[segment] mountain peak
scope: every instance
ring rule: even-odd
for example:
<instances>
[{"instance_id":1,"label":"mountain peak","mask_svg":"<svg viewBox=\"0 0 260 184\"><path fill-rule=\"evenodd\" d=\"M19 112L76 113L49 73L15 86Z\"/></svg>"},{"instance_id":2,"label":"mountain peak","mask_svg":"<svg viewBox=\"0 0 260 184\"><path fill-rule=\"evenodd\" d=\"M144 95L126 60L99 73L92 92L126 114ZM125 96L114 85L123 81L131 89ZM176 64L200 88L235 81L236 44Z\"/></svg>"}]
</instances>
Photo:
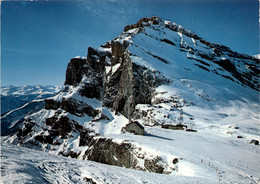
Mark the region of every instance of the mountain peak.
<instances>
[{"instance_id":1,"label":"mountain peak","mask_svg":"<svg viewBox=\"0 0 260 184\"><path fill-rule=\"evenodd\" d=\"M204 70L209 71L233 81L241 83L254 89L259 91L259 82L258 77L260 72L259 67L260 60L256 57L232 51L229 47L222 45L208 42L190 30L185 28L182 26L170 21L164 20L158 17L154 17L148 18L146 17L139 20L136 24L128 25L124 28L124 32L113 40L119 42L124 45L125 48L131 45L130 49L126 49L131 55L131 47L138 47L147 53L157 52L145 48L151 47L153 42L157 42L157 44L161 44L165 43L172 48L168 50L180 49L178 50L189 59L200 63L194 63L194 64ZM166 63L171 63L158 54L151 54L158 59ZM142 40L148 40L151 39L151 43L143 48ZM228 75L223 73L224 70L229 73ZM171 58L178 57L179 56L171 56ZM214 65L214 68L210 67Z\"/></svg>"},{"instance_id":2,"label":"mountain peak","mask_svg":"<svg viewBox=\"0 0 260 184\"><path fill-rule=\"evenodd\" d=\"M157 25L163 22L162 19L156 16L154 16L150 18L145 17L141 19L135 24L133 24L125 26L124 31L125 32L129 31L129 30L137 28L141 28L145 26L152 25L152 24Z\"/></svg>"},{"instance_id":3,"label":"mountain peak","mask_svg":"<svg viewBox=\"0 0 260 184\"><path fill-rule=\"evenodd\" d=\"M125 26L124 31L125 32L133 32L134 29L138 29L141 30L145 28L146 27L150 27L153 25L155 25L159 27L164 27L172 30L173 31L178 32L185 35L189 37L191 37L197 40L201 40L202 38L198 36L193 32L192 31L185 28L181 25L177 24L177 23L166 20L161 19L160 17L154 16L149 18L147 17L145 17L141 19L135 24L133 24Z\"/></svg>"}]
</instances>

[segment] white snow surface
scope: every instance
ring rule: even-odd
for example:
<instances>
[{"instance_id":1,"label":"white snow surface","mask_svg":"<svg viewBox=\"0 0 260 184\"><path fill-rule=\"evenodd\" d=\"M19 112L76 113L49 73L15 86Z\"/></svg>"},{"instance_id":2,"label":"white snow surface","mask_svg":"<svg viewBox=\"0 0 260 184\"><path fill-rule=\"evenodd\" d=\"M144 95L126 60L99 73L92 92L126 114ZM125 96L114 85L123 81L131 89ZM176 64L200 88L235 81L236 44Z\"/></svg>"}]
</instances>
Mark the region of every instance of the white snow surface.
<instances>
[{"instance_id":1,"label":"white snow surface","mask_svg":"<svg viewBox=\"0 0 260 184\"><path fill-rule=\"evenodd\" d=\"M122 183L127 184L157 184L164 183L162 184L187 183L209 183L214 181L208 179L190 176L186 177L151 173L102 164L90 161L83 161L50 154L43 152L8 144L1 141L1 183L6 184L11 184L15 183L19 184L28 183L49 183L53 184L60 183L88 183L86 179L87 178L98 184L118 184Z\"/></svg>"},{"instance_id":2,"label":"white snow surface","mask_svg":"<svg viewBox=\"0 0 260 184\"><path fill-rule=\"evenodd\" d=\"M260 59L260 54L256 54L258 55L254 55L255 58Z\"/></svg>"}]
</instances>

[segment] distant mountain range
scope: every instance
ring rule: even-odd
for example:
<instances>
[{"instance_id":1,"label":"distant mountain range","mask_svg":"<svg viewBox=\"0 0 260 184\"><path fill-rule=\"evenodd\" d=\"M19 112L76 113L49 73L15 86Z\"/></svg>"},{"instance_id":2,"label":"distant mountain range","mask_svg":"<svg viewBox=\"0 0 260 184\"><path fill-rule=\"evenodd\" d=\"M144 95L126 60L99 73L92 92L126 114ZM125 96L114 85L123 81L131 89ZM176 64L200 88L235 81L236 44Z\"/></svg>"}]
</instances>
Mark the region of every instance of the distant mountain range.
<instances>
[{"instance_id":1,"label":"distant mountain range","mask_svg":"<svg viewBox=\"0 0 260 184\"><path fill-rule=\"evenodd\" d=\"M26 103L30 102L30 101L38 99L43 99L52 96L56 93L61 89L61 87L55 86L42 86L40 85L36 86L28 85L19 87L10 85L11 86L5 86L1 87L1 114L3 114L9 111L17 108L20 107Z\"/></svg>"},{"instance_id":2,"label":"distant mountain range","mask_svg":"<svg viewBox=\"0 0 260 184\"><path fill-rule=\"evenodd\" d=\"M7 86L1 87L1 135L9 134L16 130L17 127L23 118L24 117L37 111L44 107L44 99L53 96L61 90L61 87L55 86L34 86L30 85L18 87L10 85L11 86Z\"/></svg>"},{"instance_id":3,"label":"distant mountain range","mask_svg":"<svg viewBox=\"0 0 260 184\"><path fill-rule=\"evenodd\" d=\"M98 48L89 47L87 57L80 57L72 58L68 64L65 83L61 91L52 97L46 98L39 108L32 114L17 116L8 122L7 135L2 139L6 142L55 154L83 160L90 160L106 164L162 174L175 175L172 180L167 180L171 184L176 176L185 177L185 183L255 183L260 182L259 167L260 154L257 142L260 138L259 107L259 93L260 61L258 57L238 53L225 46L209 42L191 31L173 22L156 17L140 19L136 24L126 26L122 34ZM29 106L34 106L40 102L35 101L15 111L22 112Z\"/></svg>"}]
</instances>

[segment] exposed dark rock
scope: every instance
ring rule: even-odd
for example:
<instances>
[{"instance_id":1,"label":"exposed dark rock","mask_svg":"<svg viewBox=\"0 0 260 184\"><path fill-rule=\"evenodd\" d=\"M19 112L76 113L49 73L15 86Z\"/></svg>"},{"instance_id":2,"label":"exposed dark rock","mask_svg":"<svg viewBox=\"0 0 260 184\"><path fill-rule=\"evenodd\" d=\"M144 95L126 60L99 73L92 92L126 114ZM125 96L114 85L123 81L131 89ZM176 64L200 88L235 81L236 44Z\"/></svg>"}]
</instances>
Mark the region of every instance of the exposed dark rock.
<instances>
[{"instance_id":1,"label":"exposed dark rock","mask_svg":"<svg viewBox=\"0 0 260 184\"><path fill-rule=\"evenodd\" d=\"M107 44L101 45L101 47L106 48L111 48L111 43L109 42L105 43Z\"/></svg>"},{"instance_id":2,"label":"exposed dark rock","mask_svg":"<svg viewBox=\"0 0 260 184\"><path fill-rule=\"evenodd\" d=\"M159 157L158 157L154 159L145 159L144 161L144 165L146 169L150 172L161 173L163 173L164 170L163 165L162 167L159 163L160 160L161 162L161 158Z\"/></svg>"},{"instance_id":3,"label":"exposed dark rock","mask_svg":"<svg viewBox=\"0 0 260 184\"><path fill-rule=\"evenodd\" d=\"M97 139L92 139L88 146L89 146L89 149L85 152L85 156L82 158L86 159L106 164L119 166L122 167L131 168L141 170L145 170L151 172L162 173L164 172L164 168L160 162L162 162L161 158L157 156L156 158L146 158L141 154L135 154L134 149L136 148L130 143L121 143L121 144L114 142L110 139L104 138L99 138ZM137 158L142 159L144 159L144 168L138 166L138 163Z\"/></svg>"},{"instance_id":4,"label":"exposed dark rock","mask_svg":"<svg viewBox=\"0 0 260 184\"><path fill-rule=\"evenodd\" d=\"M26 137L28 133L29 134L31 132L33 127L34 127L35 123L30 121L29 119L24 125L23 127L18 129L18 131L17 136L19 140L20 140Z\"/></svg>"},{"instance_id":5,"label":"exposed dark rock","mask_svg":"<svg viewBox=\"0 0 260 184\"><path fill-rule=\"evenodd\" d=\"M93 47L89 47L88 50L88 57L92 57L97 56L99 57L99 52L95 49Z\"/></svg>"},{"instance_id":6,"label":"exposed dark rock","mask_svg":"<svg viewBox=\"0 0 260 184\"><path fill-rule=\"evenodd\" d=\"M187 129L187 126L182 124L173 125L171 124L164 124L163 123L162 128L176 130L183 130Z\"/></svg>"},{"instance_id":7,"label":"exposed dark rock","mask_svg":"<svg viewBox=\"0 0 260 184\"><path fill-rule=\"evenodd\" d=\"M203 66L198 64L193 64L201 68L202 69L207 71L209 72L211 71L207 68Z\"/></svg>"},{"instance_id":8,"label":"exposed dark rock","mask_svg":"<svg viewBox=\"0 0 260 184\"><path fill-rule=\"evenodd\" d=\"M83 129L80 133L79 147L80 146L85 146L89 145L90 141L93 139L94 135L91 135L92 130L91 132L90 130L85 128L86 129Z\"/></svg>"},{"instance_id":9,"label":"exposed dark rock","mask_svg":"<svg viewBox=\"0 0 260 184\"><path fill-rule=\"evenodd\" d=\"M81 81L83 74L83 67L86 62L86 59L77 58L73 58L69 63L66 72L66 76L65 85L70 85L77 86Z\"/></svg>"},{"instance_id":10,"label":"exposed dark rock","mask_svg":"<svg viewBox=\"0 0 260 184\"><path fill-rule=\"evenodd\" d=\"M119 58L123 58L122 57L125 51L126 47L123 46L125 45L120 43L120 42L112 40L111 42L112 56ZM114 64L113 62L112 64Z\"/></svg>"},{"instance_id":11,"label":"exposed dark rock","mask_svg":"<svg viewBox=\"0 0 260 184\"><path fill-rule=\"evenodd\" d=\"M223 59L225 60L221 60L217 62L214 62L218 64L228 71L233 72L237 71L236 70L236 68L234 64L228 59Z\"/></svg>"},{"instance_id":12,"label":"exposed dark rock","mask_svg":"<svg viewBox=\"0 0 260 184\"><path fill-rule=\"evenodd\" d=\"M44 144L48 143L49 144L53 144L53 141L54 137L47 135L38 135L35 137L35 141L36 140Z\"/></svg>"},{"instance_id":13,"label":"exposed dark rock","mask_svg":"<svg viewBox=\"0 0 260 184\"><path fill-rule=\"evenodd\" d=\"M82 116L85 114L89 116L94 117L101 112L98 112L100 111L94 109L90 106L85 103L76 100L72 98L64 99L64 97L61 101L61 102L53 100L54 99L46 99L45 102L45 109L50 110L56 110L60 108L70 113L78 116ZM81 90L80 92L82 92Z\"/></svg>"},{"instance_id":14,"label":"exposed dark rock","mask_svg":"<svg viewBox=\"0 0 260 184\"><path fill-rule=\"evenodd\" d=\"M108 52L100 53L95 49L89 46L88 51L87 59L75 58L71 59L70 63L68 65L66 73L66 78L65 85L70 85L75 86L79 85L80 82L82 82L82 87L79 93L83 96L90 98L95 98L99 99L102 98L103 80L103 76L105 64L105 58L107 57L111 57L111 54ZM47 104L46 108L52 108L54 107L49 107L50 105L51 104ZM82 81L83 77L85 77L85 81Z\"/></svg>"},{"instance_id":15,"label":"exposed dark rock","mask_svg":"<svg viewBox=\"0 0 260 184\"><path fill-rule=\"evenodd\" d=\"M150 52L146 52L146 53L159 60L160 61L161 61L166 64L169 64L169 62L165 59L153 54Z\"/></svg>"},{"instance_id":16,"label":"exposed dark rock","mask_svg":"<svg viewBox=\"0 0 260 184\"><path fill-rule=\"evenodd\" d=\"M253 138L250 142L250 144L252 144L259 145L259 141L254 139Z\"/></svg>"},{"instance_id":17,"label":"exposed dark rock","mask_svg":"<svg viewBox=\"0 0 260 184\"><path fill-rule=\"evenodd\" d=\"M209 43L211 42L206 41L203 39L201 39L200 42L208 46L212 45Z\"/></svg>"},{"instance_id":18,"label":"exposed dark rock","mask_svg":"<svg viewBox=\"0 0 260 184\"><path fill-rule=\"evenodd\" d=\"M84 114L88 115L89 116L94 117L101 112L98 112L100 111L94 109L90 106L85 103L78 101L75 100L71 98L62 101L61 108L66 111L70 113L75 115L82 116Z\"/></svg>"},{"instance_id":19,"label":"exposed dark rock","mask_svg":"<svg viewBox=\"0 0 260 184\"><path fill-rule=\"evenodd\" d=\"M135 164L136 160L133 158L131 158L131 150L132 148L130 143L126 143L120 144L115 143L110 139L102 138L98 138L100 139L93 139L90 143L89 145L90 149L88 149L85 153L85 157L86 159L106 164L119 166L129 168L133 168Z\"/></svg>"},{"instance_id":20,"label":"exposed dark rock","mask_svg":"<svg viewBox=\"0 0 260 184\"><path fill-rule=\"evenodd\" d=\"M93 77L93 74L96 77L95 75L102 75L102 73L104 70L104 66L105 64L101 58L101 54L99 51L91 47L89 47L88 50L87 61L87 65L85 65L84 70L84 75L87 77ZM104 56L105 55L102 55L102 59ZM107 53L102 53L102 54L106 54Z\"/></svg>"},{"instance_id":21,"label":"exposed dark rock","mask_svg":"<svg viewBox=\"0 0 260 184\"><path fill-rule=\"evenodd\" d=\"M197 132L197 130L191 129L186 129L186 131L191 132Z\"/></svg>"},{"instance_id":22,"label":"exposed dark rock","mask_svg":"<svg viewBox=\"0 0 260 184\"><path fill-rule=\"evenodd\" d=\"M148 23L151 24L158 25L162 20L158 17L154 16L150 18L145 17L141 19L135 24L125 26L124 31L125 32L126 32L131 29L136 28L140 28L144 26L144 25L148 25Z\"/></svg>"},{"instance_id":23,"label":"exposed dark rock","mask_svg":"<svg viewBox=\"0 0 260 184\"><path fill-rule=\"evenodd\" d=\"M101 99L102 97L103 90L102 85L103 84L101 80L100 79L100 78L96 80L93 80L93 82L88 81L84 81L84 85L82 89L79 92L80 95L83 96L90 98L92 98Z\"/></svg>"},{"instance_id":24,"label":"exposed dark rock","mask_svg":"<svg viewBox=\"0 0 260 184\"><path fill-rule=\"evenodd\" d=\"M176 44L169 40L165 38L160 40L166 43L171 45L176 46Z\"/></svg>"},{"instance_id":25,"label":"exposed dark rock","mask_svg":"<svg viewBox=\"0 0 260 184\"><path fill-rule=\"evenodd\" d=\"M47 99L49 98L45 99L45 109L48 110L57 110L61 105L61 103L52 99Z\"/></svg>"},{"instance_id":26,"label":"exposed dark rock","mask_svg":"<svg viewBox=\"0 0 260 184\"><path fill-rule=\"evenodd\" d=\"M124 53L119 50L121 49L112 49L112 55L121 58L121 64L117 71L112 74L114 75L109 76L110 80L106 81L105 86L104 105L113 109L117 112L119 112L129 118L133 115L136 104L150 104L152 96L153 88L160 85L164 83L168 83L169 81L162 77L156 72L152 72L146 68L136 64L132 62L130 58L128 53ZM122 43L121 46L116 46L119 48L123 48ZM120 57L119 53L122 54ZM114 60L119 60L118 58ZM119 44L119 42L115 42Z\"/></svg>"},{"instance_id":27,"label":"exposed dark rock","mask_svg":"<svg viewBox=\"0 0 260 184\"><path fill-rule=\"evenodd\" d=\"M179 162L178 158L174 158L172 162L173 164L177 164Z\"/></svg>"},{"instance_id":28,"label":"exposed dark rock","mask_svg":"<svg viewBox=\"0 0 260 184\"><path fill-rule=\"evenodd\" d=\"M87 183L85 184L98 184L91 178L85 177L84 176L83 181Z\"/></svg>"},{"instance_id":29,"label":"exposed dark rock","mask_svg":"<svg viewBox=\"0 0 260 184\"><path fill-rule=\"evenodd\" d=\"M135 24L131 24L133 25L129 25L125 26L124 31L125 32L126 32L131 29L138 28L139 28L139 25Z\"/></svg>"},{"instance_id":30,"label":"exposed dark rock","mask_svg":"<svg viewBox=\"0 0 260 184\"><path fill-rule=\"evenodd\" d=\"M46 120L46 125L48 125L52 127L52 129L57 130L57 136L59 136L59 134L62 138L66 138L71 131L72 130L72 126L73 124L69 118L64 116L59 118L56 117L56 116L52 116L54 117L48 118Z\"/></svg>"},{"instance_id":31,"label":"exposed dark rock","mask_svg":"<svg viewBox=\"0 0 260 184\"><path fill-rule=\"evenodd\" d=\"M73 151L69 151L68 153L60 152L61 155L66 157L77 158L80 154L81 153L77 153Z\"/></svg>"},{"instance_id":32,"label":"exposed dark rock","mask_svg":"<svg viewBox=\"0 0 260 184\"><path fill-rule=\"evenodd\" d=\"M190 59L197 61L202 64L208 67L211 65L201 60L194 58L187 58ZM207 69L208 71L210 70L208 69Z\"/></svg>"}]
</instances>

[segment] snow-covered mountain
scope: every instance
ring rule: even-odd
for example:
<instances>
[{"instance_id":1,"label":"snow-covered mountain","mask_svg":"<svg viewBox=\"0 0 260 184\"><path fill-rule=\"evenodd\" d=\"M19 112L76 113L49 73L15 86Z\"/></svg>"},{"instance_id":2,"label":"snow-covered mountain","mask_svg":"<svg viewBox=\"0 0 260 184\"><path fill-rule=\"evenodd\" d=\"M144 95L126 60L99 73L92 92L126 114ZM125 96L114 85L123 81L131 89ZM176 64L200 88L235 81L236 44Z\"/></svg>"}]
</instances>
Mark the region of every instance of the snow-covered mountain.
<instances>
[{"instance_id":1,"label":"snow-covered mountain","mask_svg":"<svg viewBox=\"0 0 260 184\"><path fill-rule=\"evenodd\" d=\"M21 121L25 116L33 113L38 111L44 107L44 99L53 96L61 90L61 87L55 86L34 86L26 85L28 86L17 87L13 86L9 86L1 87L1 135L5 135L10 134L16 131L18 126Z\"/></svg>"},{"instance_id":2,"label":"snow-covered mountain","mask_svg":"<svg viewBox=\"0 0 260 184\"><path fill-rule=\"evenodd\" d=\"M172 175L186 178L197 177L210 183L235 183L239 180L243 183L256 183L260 181L260 148L256 145L260 137L259 110L259 58L235 52L225 46L208 42L194 33L172 22L163 20L157 17L142 19L135 24L126 26L122 34L98 48L89 48L87 57L72 58L67 67L65 84L62 91L53 97L45 99L45 105L43 109L22 119L22 125L15 134L4 137L5 141L11 143L59 155L68 156L82 160L90 160L102 163L146 171ZM144 136L134 134L127 131L128 122L137 122L139 128L144 127L145 132ZM199 179L193 181L203 182Z\"/></svg>"}]
</instances>

